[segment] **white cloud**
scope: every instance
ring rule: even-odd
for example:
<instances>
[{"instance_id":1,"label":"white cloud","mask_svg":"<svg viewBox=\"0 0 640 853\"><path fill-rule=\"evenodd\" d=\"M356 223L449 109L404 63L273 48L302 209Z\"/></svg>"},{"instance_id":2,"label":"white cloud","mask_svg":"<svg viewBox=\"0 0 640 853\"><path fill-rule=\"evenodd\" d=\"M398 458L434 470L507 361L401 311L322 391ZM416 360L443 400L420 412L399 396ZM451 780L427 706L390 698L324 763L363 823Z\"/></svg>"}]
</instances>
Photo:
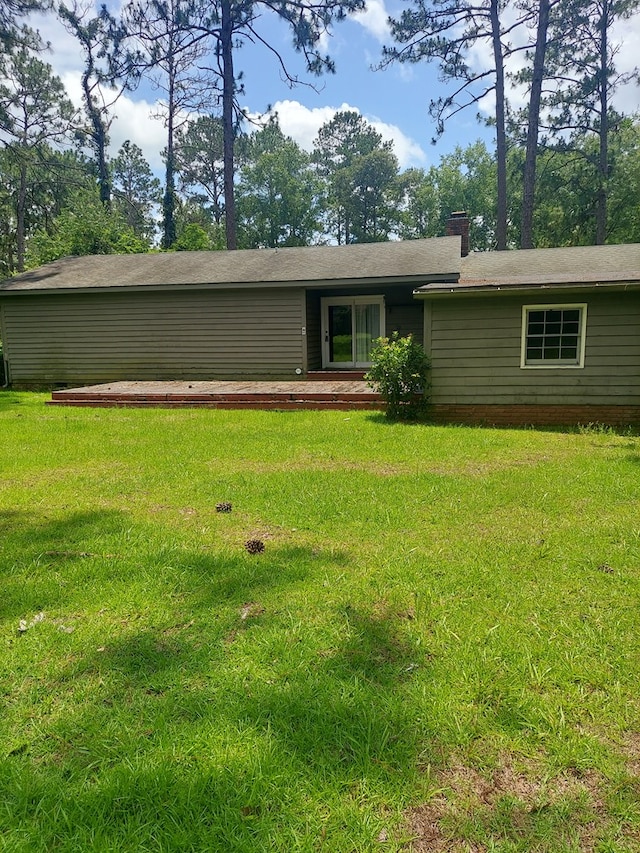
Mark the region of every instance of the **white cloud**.
<instances>
[{"instance_id":1,"label":"white cloud","mask_svg":"<svg viewBox=\"0 0 640 853\"><path fill-rule=\"evenodd\" d=\"M127 138L140 147L154 172L161 173L165 167L160 153L166 146L166 132L162 120L151 117L159 110L158 102L135 97L133 93L122 94L110 110L110 114L114 117L109 132L109 156L114 157ZM55 15L35 15L30 17L30 24L39 30L43 39L51 44L51 51L44 54L43 59L52 65L56 74L61 78L69 97L78 109L82 108L81 74L82 60L78 42L64 27ZM108 104L115 97L116 93L105 89L105 99Z\"/></svg>"},{"instance_id":2,"label":"white cloud","mask_svg":"<svg viewBox=\"0 0 640 853\"><path fill-rule=\"evenodd\" d=\"M332 119L338 111L352 111L361 113L360 109L345 103L337 107L327 106L316 108L309 108L295 100L276 101L271 111L278 114L280 126L285 134L293 138L304 150L311 151L320 127ZM393 141L395 154L398 158L401 168L423 165L427 159L424 151L414 140L407 136L397 126L385 122L374 116L363 116L381 135L384 141Z\"/></svg>"},{"instance_id":3,"label":"white cloud","mask_svg":"<svg viewBox=\"0 0 640 853\"><path fill-rule=\"evenodd\" d=\"M425 153L419 144L409 137L404 134L396 125L385 123L378 119L368 119L370 124L377 130L385 141L392 141L394 146L394 150L402 169L412 166L423 166L426 162L427 158Z\"/></svg>"},{"instance_id":4,"label":"white cloud","mask_svg":"<svg viewBox=\"0 0 640 853\"><path fill-rule=\"evenodd\" d=\"M110 111L114 117L110 129L110 156L114 156L124 141L129 139L140 147L155 173L162 174L164 167L160 152L166 147L166 133L162 119L152 117L159 112L155 95L148 86L141 91L123 93ZM51 43L52 49L45 57L53 66L55 71L62 79L71 99L79 109L82 105L80 79L82 60L78 43L65 29L55 15L32 16L30 23L41 30L43 38ZM311 150L319 128L341 110L363 111L345 102L337 106L307 107L295 100L285 98L274 103L273 111L278 112L283 130L307 150ZM401 168L427 163L427 157L420 145L397 126L383 121L380 116L364 115L385 140L392 140ZM385 0L368 0L365 9L351 17L358 27L379 42L390 41ZM331 39L333 52L345 47L339 32ZM109 7L113 10L124 0L112 0ZM412 77L410 70L400 66L400 72ZM324 46L332 53L328 35ZM100 0L86 0L97 7Z\"/></svg>"},{"instance_id":5,"label":"white cloud","mask_svg":"<svg viewBox=\"0 0 640 853\"><path fill-rule=\"evenodd\" d=\"M316 47L318 53L324 56L331 55L331 46L336 44L334 34L327 30L322 33Z\"/></svg>"},{"instance_id":6,"label":"white cloud","mask_svg":"<svg viewBox=\"0 0 640 853\"><path fill-rule=\"evenodd\" d=\"M113 118L109 131L109 155L114 158L125 140L129 140L139 146L154 172L161 172L165 167L160 153L166 146L166 132L162 118L157 117L160 107L159 102L150 102L144 99L134 100L126 93L119 97L109 112ZM69 96L76 107L82 108L81 74L75 70L62 74L62 80ZM111 93L106 89L106 102L112 100L116 93Z\"/></svg>"},{"instance_id":7,"label":"white cloud","mask_svg":"<svg viewBox=\"0 0 640 853\"><path fill-rule=\"evenodd\" d=\"M618 21L611 31L611 45L615 53L614 63L618 72L624 74L632 72L638 65L638 44L640 44L640 15L634 15L628 20ZM636 113L640 108L639 90L637 82L632 80L618 88L612 99L613 105L625 114ZM473 43L469 53L469 64L472 70L479 73L494 67L492 46L489 38ZM515 84L510 80L506 80L507 96L512 107L520 110L528 106L528 90L524 84ZM513 75L527 66L527 60L524 51L518 51L507 59L506 70ZM495 111L495 94L491 92L479 102L479 111L484 115L493 116ZM527 39L535 39L535 33L531 30L521 29L518 33L518 41L521 45ZM506 9L505 27L515 24L516 9Z\"/></svg>"},{"instance_id":8,"label":"white cloud","mask_svg":"<svg viewBox=\"0 0 640 853\"><path fill-rule=\"evenodd\" d=\"M55 14L39 14L30 16L28 22L31 27L39 32L43 40L50 45L50 51L41 54L40 59L52 65L56 74L62 77L66 72L76 69L82 65L81 50L77 40L65 28Z\"/></svg>"},{"instance_id":9,"label":"white cloud","mask_svg":"<svg viewBox=\"0 0 640 853\"><path fill-rule=\"evenodd\" d=\"M395 72L399 78L404 83L413 83L416 78L416 72L415 68L412 64L404 62L396 62L394 66Z\"/></svg>"},{"instance_id":10,"label":"white cloud","mask_svg":"<svg viewBox=\"0 0 640 853\"><path fill-rule=\"evenodd\" d=\"M164 168L164 162L161 156L161 151L167 146L167 133L162 119L153 116L158 114L159 107L158 103L151 103L145 100L134 101L124 94L118 101L114 107L115 117L110 129L110 155L114 156L123 143L127 139L139 146L154 172L162 172Z\"/></svg>"},{"instance_id":11,"label":"white cloud","mask_svg":"<svg viewBox=\"0 0 640 853\"><path fill-rule=\"evenodd\" d=\"M366 4L364 9L351 15L351 19L360 25L371 35L381 43L390 42L390 30L388 22L388 13L386 9L384 0L367 0Z\"/></svg>"},{"instance_id":12,"label":"white cloud","mask_svg":"<svg viewBox=\"0 0 640 853\"><path fill-rule=\"evenodd\" d=\"M635 15L627 21L621 21L613 28L612 35L614 42L618 42L619 50L614 61L619 73L632 73L639 65L638 48L640 41L640 15ZM636 81L631 81L619 89L613 96L613 104L619 110L625 113L637 113L640 109L640 90Z\"/></svg>"},{"instance_id":13,"label":"white cloud","mask_svg":"<svg viewBox=\"0 0 640 853\"><path fill-rule=\"evenodd\" d=\"M319 129L323 125L332 119L335 114L340 111L360 111L346 103L337 108L329 106L309 108L297 101L291 100L283 100L275 103L272 107L272 115L277 113L280 125L284 133L292 138L306 151L311 151Z\"/></svg>"}]
</instances>

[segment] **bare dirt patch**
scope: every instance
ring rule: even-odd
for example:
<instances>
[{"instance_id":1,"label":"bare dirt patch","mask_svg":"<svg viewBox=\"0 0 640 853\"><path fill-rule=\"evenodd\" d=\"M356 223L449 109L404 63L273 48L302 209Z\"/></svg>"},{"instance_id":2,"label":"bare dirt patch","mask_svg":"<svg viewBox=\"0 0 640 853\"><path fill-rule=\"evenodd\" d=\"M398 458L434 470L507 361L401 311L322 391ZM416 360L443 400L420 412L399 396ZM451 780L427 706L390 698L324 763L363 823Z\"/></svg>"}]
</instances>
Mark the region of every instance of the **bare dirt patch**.
<instances>
[{"instance_id":1,"label":"bare dirt patch","mask_svg":"<svg viewBox=\"0 0 640 853\"><path fill-rule=\"evenodd\" d=\"M640 732L627 732L623 740L622 749L622 753L625 759L628 772L632 775L640 778Z\"/></svg>"},{"instance_id":2,"label":"bare dirt patch","mask_svg":"<svg viewBox=\"0 0 640 853\"><path fill-rule=\"evenodd\" d=\"M267 462L252 460L242 460L237 470L259 474L287 473L300 471L309 472L343 472L348 471L361 472L386 477L403 475L416 473L416 463L406 464L395 464L366 460L353 460L319 456L303 455L291 460Z\"/></svg>"},{"instance_id":3,"label":"bare dirt patch","mask_svg":"<svg viewBox=\"0 0 640 853\"><path fill-rule=\"evenodd\" d=\"M530 451L524 455L507 458L499 454L482 459L452 459L424 460L414 459L394 462L366 459L347 459L330 456L303 454L288 460L275 460L271 462L252 460L239 460L237 470L257 474L266 474L300 472L357 472L385 478L401 476L431 475L437 477L451 477L480 478L507 471L530 468L543 464L557 461L559 455L546 452L534 453Z\"/></svg>"},{"instance_id":4,"label":"bare dirt patch","mask_svg":"<svg viewBox=\"0 0 640 853\"><path fill-rule=\"evenodd\" d=\"M414 853L483 853L488 849L485 843L465 836L464 825L471 823L488 839L497 840L493 830L500 824L500 837L509 836L523 838L532 828L538 814L556 808L560 803L575 802L573 828L580 838L580 850L584 853L593 850L606 820L601 791L603 780L595 770L577 773L566 772L552 778L545 777L534 762L523 762L516 767L508 758L492 770L482 771L454 762L434 775L436 794L426 803L408 810L406 817L406 827L411 840L406 848ZM506 814L503 807L506 802L510 807Z\"/></svg>"}]
</instances>

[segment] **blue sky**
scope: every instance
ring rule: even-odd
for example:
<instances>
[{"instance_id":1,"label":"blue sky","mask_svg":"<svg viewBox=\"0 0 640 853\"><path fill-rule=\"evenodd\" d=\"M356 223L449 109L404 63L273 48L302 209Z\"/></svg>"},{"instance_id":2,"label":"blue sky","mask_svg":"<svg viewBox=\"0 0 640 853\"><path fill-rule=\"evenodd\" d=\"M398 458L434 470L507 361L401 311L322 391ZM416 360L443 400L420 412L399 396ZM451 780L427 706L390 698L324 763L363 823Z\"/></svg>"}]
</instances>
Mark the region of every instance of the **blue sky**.
<instances>
[{"instance_id":1,"label":"blue sky","mask_svg":"<svg viewBox=\"0 0 640 853\"><path fill-rule=\"evenodd\" d=\"M319 127L339 109L354 108L376 127L385 139L392 139L402 168L435 164L443 154L481 138L492 146L493 132L477 119L473 109L463 112L451 122L436 145L431 145L433 126L428 114L429 100L447 92L447 86L439 80L437 66L425 64L392 66L382 71L371 70L381 59L382 45L391 43L387 22L387 15L397 13L405 4L396 0L368 0L366 11L337 24L325 44L336 65L336 74L311 79L305 74L302 59L293 52L288 28L271 16L263 19L260 30L282 54L292 72L313 83L315 88L302 85L289 88L273 56L264 46L247 44L235 54L235 68L244 72L246 94L241 101L252 114L263 113L270 105L277 110L284 131L309 150ZM163 169L160 153L166 142L162 121L154 117L158 93L146 84L120 98L114 108L115 119L111 129L111 146L113 155L125 139L130 139L141 147L155 171ZM72 99L79 105L81 62L78 47L53 16L43 16L31 21L53 45L48 60L63 80ZM626 23L618 34L620 48L617 59L620 70L630 69L637 60L637 49L640 44L640 16ZM618 106L628 113L640 110L640 97L637 85L630 85L618 97ZM477 69L487 66L490 48L488 44L479 46L470 59ZM491 110L489 98L483 106L486 116ZM514 90L510 96L516 101L523 96Z\"/></svg>"}]
</instances>

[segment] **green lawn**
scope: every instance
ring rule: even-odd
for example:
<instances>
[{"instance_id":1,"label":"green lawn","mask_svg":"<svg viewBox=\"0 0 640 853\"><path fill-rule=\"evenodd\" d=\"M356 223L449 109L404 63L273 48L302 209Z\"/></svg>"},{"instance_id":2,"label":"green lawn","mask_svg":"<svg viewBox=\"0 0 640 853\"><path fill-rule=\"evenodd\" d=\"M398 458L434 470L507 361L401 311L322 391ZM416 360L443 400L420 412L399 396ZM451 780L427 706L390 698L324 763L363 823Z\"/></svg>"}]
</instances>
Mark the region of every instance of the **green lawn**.
<instances>
[{"instance_id":1,"label":"green lawn","mask_svg":"<svg viewBox=\"0 0 640 853\"><path fill-rule=\"evenodd\" d=\"M0 851L319 851L341 853L360 851L640 851L640 438L594 430L571 434L389 424L378 414L47 408L44 394L0 394L1 455L0 742ZM243 544L251 538L265 541L265 553L250 556ZM231 514L215 512L221 500L233 503Z\"/></svg>"}]
</instances>

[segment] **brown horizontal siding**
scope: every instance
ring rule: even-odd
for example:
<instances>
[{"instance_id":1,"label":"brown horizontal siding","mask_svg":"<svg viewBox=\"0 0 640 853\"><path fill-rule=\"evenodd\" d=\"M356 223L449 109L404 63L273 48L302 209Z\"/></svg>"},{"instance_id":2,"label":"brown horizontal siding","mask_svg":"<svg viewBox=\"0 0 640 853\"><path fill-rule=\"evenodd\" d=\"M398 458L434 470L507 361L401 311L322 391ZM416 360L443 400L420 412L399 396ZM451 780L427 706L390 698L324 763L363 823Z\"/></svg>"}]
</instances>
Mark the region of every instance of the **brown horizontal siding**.
<instances>
[{"instance_id":1,"label":"brown horizontal siding","mask_svg":"<svg viewBox=\"0 0 640 853\"><path fill-rule=\"evenodd\" d=\"M269 378L294 376L296 367L303 368L302 327L304 323L302 291L271 289L267 291L234 291L163 293L41 295L3 300L2 307L5 332L5 353L10 365L12 383L89 383L122 379L148 379Z\"/></svg>"},{"instance_id":2,"label":"brown horizontal siding","mask_svg":"<svg viewBox=\"0 0 640 853\"><path fill-rule=\"evenodd\" d=\"M386 313L385 320L386 334L391 335L395 330L402 336L412 335L415 341L421 344L423 343L424 320L423 319L423 304L417 301L409 304L386 304Z\"/></svg>"},{"instance_id":3,"label":"brown horizontal siding","mask_svg":"<svg viewBox=\"0 0 640 853\"><path fill-rule=\"evenodd\" d=\"M431 306L432 402L437 405L483 405L488 404L511 405L640 405L640 293L618 293L559 298L543 294L525 297L476 298L434 301ZM520 369L522 305L542 304L587 303L587 315L585 368Z\"/></svg>"},{"instance_id":4,"label":"brown horizontal siding","mask_svg":"<svg viewBox=\"0 0 640 853\"><path fill-rule=\"evenodd\" d=\"M520 364L520 329L517 330L518 339L516 344L514 340L514 332L504 333L495 339L485 336L455 338L452 334L442 338L436 334L432 338L433 355L440 358L457 359L465 359L471 361L491 361L495 358L510 358L517 356L518 368ZM602 357L615 357L632 358L640 353L640 340L637 332L626 334L622 332L614 336L612 331L606 332L589 328L588 322L586 348L586 355ZM456 335L464 334L459 330Z\"/></svg>"},{"instance_id":5,"label":"brown horizontal siding","mask_svg":"<svg viewBox=\"0 0 640 853\"><path fill-rule=\"evenodd\" d=\"M307 358L307 370L318 370L322 368L321 313L321 305L320 294L316 291L308 291L306 295L306 336Z\"/></svg>"},{"instance_id":6,"label":"brown horizontal siding","mask_svg":"<svg viewBox=\"0 0 640 853\"><path fill-rule=\"evenodd\" d=\"M571 374L570 379L571 384L578 386L587 385L592 386L602 378L610 385L628 384L629 380L636 376L638 371L629 365L617 365L614 372L610 367L599 365L591 369L587 377L584 370L577 368L558 369L553 371L546 370L534 371L545 374L544 379L548 379L550 374L562 381L567 374ZM505 367L498 365L487 367L479 366L466 368L462 377L453 365L442 368L440 375L446 377L448 384L466 385L469 379L476 380L491 379L494 384L512 386L510 378Z\"/></svg>"},{"instance_id":7,"label":"brown horizontal siding","mask_svg":"<svg viewBox=\"0 0 640 853\"><path fill-rule=\"evenodd\" d=\"M98 313L76 310L68 312L45 309L42 313L38 313L39 305L35 305L36 301L45 301L47 297L34 297L27 306L27 300L12 303L11 308L29 308L22 316L12 314L12 326L31 330L35 324L43 322L49 326L52 320L62 323L72 323L75 319L94 328L103 327L117 334L118 330L134 327L138 328L142 318L146 328L160 328L165 330L167 321L171 323L173 328L191 329L200 327L208 331L217 325L221 330L227 329L227 324L235 319L245 322L250 318L254 324L256 320L250 306L244 306L244 310L238 310L234 307L227 307L222 302L218 305L210 308L194 303L195 314L183 310L156 316L147 313L143 306L134 305L124 306L123 313L112 311L103 311L99 304L94 308ZM277 306L256 306L262 309L262 316L286 325L287 318L301 319L299 310L288 310L285 304L279 312ZM87 301L98 302L99 297L86 296ZM213 300L221 294L212 294L210 298ZM83 296L71 296L70 299L79 299ZM93 312L93 306L88 306L88 311Z\"/></svg>"}]
</instances>

